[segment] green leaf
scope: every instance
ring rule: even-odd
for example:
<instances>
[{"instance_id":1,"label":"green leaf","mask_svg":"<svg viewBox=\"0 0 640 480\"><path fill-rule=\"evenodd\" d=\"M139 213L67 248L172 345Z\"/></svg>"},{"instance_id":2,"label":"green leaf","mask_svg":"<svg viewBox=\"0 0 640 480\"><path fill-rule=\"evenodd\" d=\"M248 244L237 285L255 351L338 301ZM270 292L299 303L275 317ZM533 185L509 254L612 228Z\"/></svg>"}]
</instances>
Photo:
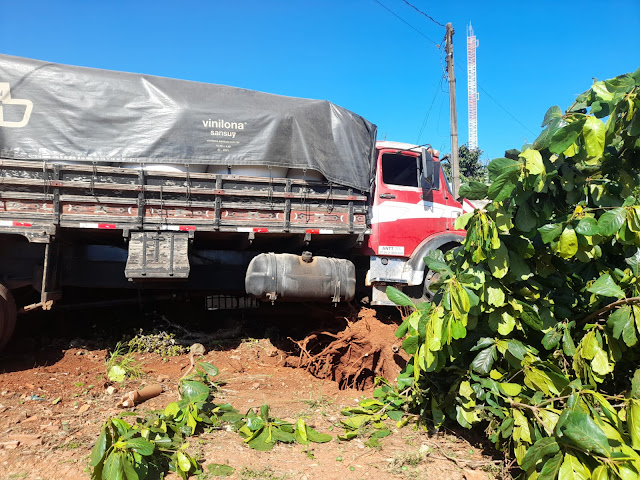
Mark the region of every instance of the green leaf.
<instances>
[{"instance_id":1,"label":"green leaf","mask_svg":"<svg viewBox=\"0 0 640 480\"><path fill-rule=\"evenodd\" d=\"M485 289L487 297L487 304L497 307L503 306L505 303L505 295L504 291L497 282L490 282L485 285Z\"/></svg>"},{"instance_id":2,"label":"green leaf","mask_svg":"<svg viewBox=\"0 0 640 480\"><path fill-rule=\"evenodd\" d=\"M572 257L577 253L578 249L578 242L576 234L573 227L571 225L567 225L561 234L557 249L558 254L562 258L568 259Z\"/></svg>"},{"instance_id":3,"label":"green leaf","mask_svg":"<svg viewBox=\"0 0 640 480\"><path fill-rule=\"evenodd\" d=\"M487 167L489 175L489 178L491 182L495 181L498 177L507 171L514 171L518 172L522 166L522 162L513 159L505 158L497 158L492 160Z\"/></svg>"},{"instance_id":4,"label":"green leaf","mask_svg":"<svg viewBox=\"0 0 640 480\"><path fill-rule=\"evenodd\" d=\"M632 380L631 385L631 389L629 393L630 397L635 398L640 398L640 368L635 370Z\"/></svg>"},{"instance_id":5,"label":"green leaf","mask_svg":"<svg viewBox=\"0 0 640 480\"><path fill-rule=\"evenodd\" d=\"M139 480L139 477L129 456L123 456L122 465L124 474L127 480Z\"/></svg>"},{"instance_id":6,"label":"green leaf","mask_svg":"<svg viewBox=\"0 0 640 480\"><path fill-rule=\"evenodd\" d=\"M553 119L558 118L562 118L563 114L563 113L560 107L556 106L551 106L547 111L544 116L543 123L542 121L541 128L542 128L549 124Z\"/></svg>"},{"instance_id":7,"label":"green leaf","mask_svg":"<svg viewBox=\"0 0 640 480\"><path fill-rule=\"evenodd\" d=\"M407 295L396 288L392 286L387 286L386 292L388 299L397 305L408 307L415 307L412 301Z\"/></svg>"},{"instance_id":8,"label":"green leaf","mask_svg":"<svg viewBox=\"0 0 640 480\"><path fill-rule=\"evenodd\" d=\"M307 427L307 437L311 442L316 443L326 443L332 440L332 436L328 434L318 432L314 429L308 426ZM391 418L391 411L389 411L389 417Z\"/></svg>"},{"instance_id":9,"label":"green leaf","mask_svg":"<svg viewBox=\"0 0 640 480\"><path fill-rule=\"evenodd\" d=\"M200 401L205 400L208 396L211 390L203 383L198 381L190 380L182 380L180 384L181 384L181 388L182 398L189 402Z\"/></svg>"},{"instance_id":10,"label":"green leaf","mask_svg":"<svg viewBox=\"0 0 640 480\"><path fill-rule=\"evenodd\" d=\"M126 447L137 452L141 455L147 456L151 456L156 446L151 442L143 438L133 438L126 441L125 444Z\"/></svg>"},{"instance_id":11,"label":"green leaf","mask_svg":"<svg viewBox=\"0 0 640 480\"><path fill-rule=\"evenodd\" d=\"M634 346L637 342L635 320L632 314L632 310L630 306L626 305L613 312L609 317L607 321L607 326L612 329L614 339L618 339L622 336L623 340L628 347Z\"/></svg>"},{"instance_id":12,"label":"green leaf","mask_svg":"<svg viewBox=\"0 0 640 480\"><path fill-rule=\"evenodd\" d=\"M90 466L94 467L101 462L107 449L111 444L111 436L107 428L107 425L104 425L99 436L97 441L92 450L91 455L90 462Z\"/></svg>"},{"instance_id":13,"label":"green leaf","mask_svg":"<svg viewBox=\"0 0 640 480\"><path fill-rule=\"evenodd\" d=\"M207 362L198 362L198 365L208 376L213 377L217 376L219 372L218 368Z\"/></svg>"},{"instance_id":14,"label":"green leaf","mask_svg":"<svg viewBox=\"0 0 640 480\"><path fill-rule=\"evenodd\" d=\"M593 84L591 89L595 95L598 100L607 102L613 99L613 94L607 90L606 84L602 81L598 81Z\"/></svg>"},{"instance_id":15,"label":"green leaf","mask_svg":"<svg viewBox=\"0 0 640 480\"><path fill-rule=\"evenodd\" d=\"M466 198L472 200L481 200L486 198L488 193L488 185L483 183L471 180L461 186L459 192L459 197ZM456 226L456 228L465 228Z\"/></svg>"},{"instance_id":16,"label":"green leaf","mask_svg":"<svg viewBox=\"0 0 640 480\"><path fill-rule=\"evenodd\" d=\"M613 279L610 274L603 274L586 290L590 292L604 297L614 297L619 299L625 297L625 295L621 288L617 285Z\"/></svg>"},{"instance_id":17,"label":"green leaf","mask_svg":"<svg viewBox=\"0 0 640 480\"><path fill-rule=\"evenodd\" d=\"M506 171L497 177L491 184L488 190L488 197L495 202L501 202L510 197L517 184L519 173L519 171L511 169Z\"/></svg>"},{"instance_id":18,"label":"green leaf","mask_svg":"<svg viewBox=\"0 0 640 480\"><path fill-rule=\"evenodd\" d=\"M519 360L523 360L527 352L527 350L523 343L518 340L513 339L509 339L507 342L507 348L510 354Z\"/></svg>"},{"instance_id":19,"label":"green leaf","mask_svg":"<svg viewBox=\"0 0 640 480\"><path fill-rule=\"evenodd\" d=\"M228 465L214 463L212 464L208 464L207 467L208 470L211 475L219 477L227 477L232 476L235 472L235 468Z\"/></svg>"},{"instance_id":20,"label":"green leaf","mask_svg":"<svg viewBox=\"0 0 640 480\"><path fill-rule=\"evenodd\" d=\"M572 357L575 353L576 348L572 337L571 336L569 328L565 327L563 330L563 352L568 356Z\"/></svg>"},{"instance_id":21,"label":"green leaf","mask_svg":"<svg viewBox=\"0 0 640 480\"><path fill-rule=\"evenodd\" d=\"M544 336L542 340L542 344L546 350L551 350L556 349L560 342L562 338L563 333L556 328L553 328L547 332Z\"/></svg>"},{"instance_id":22,"label":"green leaf","mask_svg":"<svg viewBox=\"0 0 640 480\"><path fill-rule=\"evenodd\" d=\"M534 149L528 149L520 154L520 158L523 158L525 161L525 169L529 174L534 175L538 175L546 173L545 167L540 152Z\"/></svg>"},{"instance_id":23,"label":"green leaf","mask_svg":"<svg viewBox=\"0 0 640 480\"><path fill-rule=\"evenodd\" d=\"M607 470L607 466L605 465L600 465L593 470L591 479L594 480L609 480L610 478Z\"/></svg>"},{"instance_id":24,"label":"green leaf","mask_svg":"<svg viewBox=\"0 0 640 480\"><path fill-rule=\"evenodd\" d=\"M542 240L545 244L549 243L555 240L560 234L563 230L562 224L546 224L538 229L539 234L540 233Z\"/></svg>"},{"instance_id":25,"label":"green leaf","mask_svg":"<svg viewBox=\"0 0 640 480\"><path fill-rule=\"evenodd\" d=\"M189 459L185 453L181 451L176 451L177 463L181 470L188 473L191 468L191 463Z\"/></svg>"},{"instance_id":26,"label":"green leaf","mask_svg":"<svg viewBox=\"0 0 640 480\"><path fill-rule=\"evenodd\" d=\"M450 287L451 310L453 314L456 319L466 318L468 314L470 307L470 300L469 295L465 289L456 283Z\"/></svg>"},{"instance_id":27,"label":"green leaf","mask_svg":"<svg viewBox=\"0 0 640 480\"><path fill-rule=\"evenodd\" d=\"M126 378L126 370L122 366L118 365L113 365L109 370L107 376L111 382L115 382L122 383Z\"/></svg>"},{"instance_id":28,"label":"green leaf","mask_svg":"<svg viewBox=\"0 0 640 480\"><path fill-rule=\"evenodd\" d=\"M575 446L588 453L592 452L609 457L611 452L607 437L600 427L596 424L592 418L582 411L578 410L571 410L562 425L560 426L561 440L567 439Z\"/></svg>"},{"instance_id":29,"label":"green leaf","mask_svg":"<svg viewBox=\"0 0 640 480\"><path fill-rule=\"evenodd\" d=\"M591 236L596 235L600 233L598 226L598 223L596 219L592 217L585 217L580 220L575 228L576 233L587 236Z\"/></svg>"},{"instance_id":30,"label":"green leaf","mask_svg":"<svg viewBox=\"0 0 640 480\"><path fill-rule=\"evenodd\" d=\"M523 310L519 318L527 325L535 330L541 330L544 326L543 322L538 313L532 306L523 302L517 302L522 306Z\"/></svg>"},{"instance_id":31,"label":"green leaf","mask_svg":"<svg viewBox=\"0 0 640 480\"><path fill-rule=\"evenodd\" d=\"M453 275L453 272L447 264L444 258L443 252L440 250L435 250L428 253L424 260L427 267L435 272L445 275Z\"/></svg>"},{"instance_id":32,"label":"green leaf","mask_svg":"<svg viewBox=\"0 0 640 480\"><path fill-rule=\"evenodd\" d=\"M469 221L473 216L475 212L468 212L456 218L456 219L454 223L454 228L460 230L465 229Z\"/></svg>"},{"instance_id":33,"label":"green leaf","mask_svg":"<svg viewBox=\"0 0 640 480\"><path fill-rule=\"evenodd\" d=\"M487 337L483 337L478 340L478 341L475 346L470 349L470 351L476 351L484 349L489 346L495 344L495 340L493 338Z\"/></svg>"},{"instance_id":34,"label":"green leaf","mask_svg":"<svg viewBox=\"0 0 640 480\"><path fill-rule=\"evenodd\" d=\"M502 241L498 249L493 251L493 256L488 259L488 263L491 274L496 278L502 278L508 273L509 267L509 258L508 251L506 247Z\"/></svg>"},{"instance_id":35,"label":"green leaf","mask_svg":"<svg viewBox=\"0 0 640 480\"><path fill-rule=\"evenodd\" d=\"M559 154L563 153L566 150L576 141L582 129L585 120L578 120L559 128L551 137L549 145L549 149L552 153Z\"/></svg>"},{"instance_id":36,"label":"green leaf","mask_svg":"<svg viewBox=\"0 0 640 480\"><path fill-rule=\"evenodd\" d=\"M588 116L584 124L582 132L585 144L587 155L591 157L601 157L604 151L606 131L606 126L601 120L593 116Z\"/></svg>"},{"instance_id":37,"label":"green leaf","mask_svg":"<svg viewBox=\"0 0 640 480\"><path fill-rule=\"evenodd\" d=\"M104 464L103 473L103 478L110 480L123 480L123 453L119 451L112 451L107 457Z\"/></svg>"},{"instance_id":38,"label":"green leaf","mask_svg":"<svg viewBox=\"0 0 640 480\"><path fill-rule=\"evenodd\" d=\"M534 212L531 208L528 203L523 203L518 209L516 213L515 220L515 225L517 229L523 232L528 232L535 228L537 223L537 219Z\"/></svg>"},{"instance_id":39,"label":"green leaf","mask_svg":"<svg viewBox=\"0 0 640 480\"><path fill-rule=\"evenodd\" d=\"M251 438L247 443L251 448L260 451L270 451L275 444L275 440L273 437L271 430L271 426L266 426L258 431L259 433Z\"/></svg>"},{"instance_id":40,"label":"green leaf","mask_svg":"<svg viewBox=\"0 0 640 480\"><path fill-rule=\"evenodd\" d=\"M556 479L563 460L563 454L564 453L560 452L546 462L541 470L537 480L554 480Z\"/></svg>"},{"instance_id":41,"label":"green leaf","mask_svg":"<svg viewBox=\"0 0 640 480\"><path fill-rule=\"evenodd\" d=\"M309 440L307 436L306 424L303 418L299 418L296 423L296 426L294 434L296 442L303 445L309 445Z\"/></svg>"},{"instance_id":42,"label":"green leaf","mask_svg":"<svg viewBox=\"0 0 640 480\"><path fill-rule=\"evenodd\" d=\"M180 407L178 403L179 402L170 402L166 407L164 411L164 415L167 417L176 417L181 411Z\"/></svg>"},{"instance_id":43,"label":"green leaf","mask_svg":"<svg viewBox=\"0 0 640 480\"><path fill-rule=\"evenodd\" d=\"M418 349L420 343L420 339L419 335L413 335L408 337L404 340L402 344L402 348L406 353L410 355L414 355Z\"/></svg>"},{"instance_id":44,"label":"green leaf","mask_svg":"<svg viewBox=\"0 0 640 480\"><path fill-rule=\"evenodd\" d=\"M495 344L477 353L475 358L470 365L471 369L481 374L485 375L489 373L497 357Z\"/></svg>"},{"instance_id":45,"label":"green leaf","mask_svg":"<svg viewBox=\"0 0 640 480\"><path fill-rule=\"evenodd\" d=\"M633 398L629 400L627 411L627 426L632 443L632 447L637 450L640 450L640 399Z\"/></svg>"},{"instance_id":46,"label":"green leaf","mask_svg":"<svg viewBox=\"0 0 640 480\"><path fill-rule=\"evenodd\" d=\"M615 208L617 209L610 210L601 215L598 221L598 225L599 233L604 236L610 236L616 234L624 224L626 219L626 212L624 208Z\"/></svg>"},{"instance_id":47,"label":"green leaf","mask_svg":"<svg viewBox=\"0 0 640 480\"><path fill-rule=\"evenodd\" d=\"M565 453L563 462L559 471L559 480L591 480L591 474L588 468L577 458L569 453Z\"/></svg>"},{"instance_id":48,"label":"green leaf","mask_svg":"<svg viewBox=\"0 0 640 480\"><path fill-rule=\"evenodd\" d=\"M527 472L534 468L538 462L547 456L553 455L559 451L559 446L555 438L556 437L544 437L540 439L532 446L528 449L521 466L523 471Z\"/></svg>"},{"instance_id":49,"label":"green leaf","mask_svg":"<svg viewBox=\"0 0 640 480\"><path fill-rule=\"evenodd\" d=\"M406 334L408 330L409 324L408 319L404 319L403 321L398 327L395 332L395 336L398 338L403 338Z\"/></svg>"},{"instance_id":50,"label":"green leaf","mask_svg":"<svg viewBox=\"0 0 640 480\"><path fill-rule=\"evenodd\" d=\"M503 392L507 395L513 397L519 396L522 390L522 386L520 384L516 383L499 383L499 385Z\"/></svg>"},{"instance_id":51,"label":"green leaf","mask_svg":"<svg viewBox=\"0 0 640 480\"><path fill-rule=\"evenodd\" d=\"M632 256L625 258L625 263L630 266L632 271L633 275L638 276L640 276L640 249L636 249L636 250Z\"/></svg>"}]
</instances>

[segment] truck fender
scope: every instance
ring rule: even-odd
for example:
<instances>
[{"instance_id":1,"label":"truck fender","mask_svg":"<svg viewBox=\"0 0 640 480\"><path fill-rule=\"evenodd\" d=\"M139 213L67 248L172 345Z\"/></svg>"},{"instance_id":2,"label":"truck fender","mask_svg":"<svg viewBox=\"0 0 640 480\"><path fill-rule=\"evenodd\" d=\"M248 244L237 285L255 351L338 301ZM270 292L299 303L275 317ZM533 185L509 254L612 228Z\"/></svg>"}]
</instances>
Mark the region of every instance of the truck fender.
<instances>
[{"instance_id":1,"label":"truck fender","mask_svg":"<svg viewBox=\"0 0 640 480\"><path fill-rule=\"evenodd\" d=\"M461 243L464 239L463 235L451 233L445 234L438 234L427 238L421 242L407 261L405 265L405 273L404 277L407 278L409 286L420 285L423 281L426 265L423 260L429 252L439 249L446 245L451 244L447 250Z\"/></svg>"}]
</instances>

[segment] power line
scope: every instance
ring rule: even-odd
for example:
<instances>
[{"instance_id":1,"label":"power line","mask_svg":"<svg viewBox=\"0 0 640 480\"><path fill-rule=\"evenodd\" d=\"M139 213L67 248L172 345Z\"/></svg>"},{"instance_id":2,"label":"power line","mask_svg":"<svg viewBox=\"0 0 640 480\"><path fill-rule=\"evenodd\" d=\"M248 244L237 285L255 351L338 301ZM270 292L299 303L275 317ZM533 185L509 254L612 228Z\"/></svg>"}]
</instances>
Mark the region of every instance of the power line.
<instances>
[{"instance_id":1,"label":"power line","mask_svg":"<svg viewBox=\"0 0 640 480\"><path fill-rule=\"evenodd\" d=\"M531 133L534 137L538 135L532 131L517 118L512 114L493 97L480 85L478 83L478 87L506 113L521 126Z\"/></svg>"},{"instance_id":2,"label":"power line","mask_svg":"<svg viewBox=\"0 0 640 480\"><path fill-rule=\"evenodd\" d=\"M372 0L381 6L386 10L393 15L412 29L438 47L440 47L440 45L426 35L394 12L386 6L379 1L377 0Z\"/></svg>"},{"instance_id":3,"label":"power line","mask_svg":"<svg viewBox=\"0 0 640 480\"><path fill-rule=\"evenodd\" d=\"M413 30L435 45L436 47L441 48L441 43L439 44L430 38L422 32L398 15L378 0L372 0L378 4L401 21ZM517 123L534 136L537 135L532 131L510 112L491 95L478 83L478 88L484 93ZM405 0L403 1L439 25L444 26L415 7ZM455 66L465 73L459 63Z\"/></svg>"},{"instance_id":4,"label":"power line","mask_svg":"<svg viewBox=\"0 0 640 480\"><path fill-rule=\"evenodd\" d=\"M432 17L419 9L410 3L406 0L403 0L403 2L427 18L436 24L440 26L445 27L445 25L437 21Z\"/></svg>"},{"instance_id":5,"label":"power line","mask_svg":"<svg viewBox=\"0 0 640 480\"><path fill-rule=\"evenodd\" d=\"M538 135L532 131L508 110L494 98L491 94L478 83L477 85L480 90L485 94L498 106L514 120L521 126L534 136ZM456 66L460 71L464 72L464 70L458 63Z\"/></svg>"},{"instance_id":6,"label":"power line","mask_svg":"<svg viewBox=\"0 0 640 480\"><path fill-rule=\"evenodd\" d=\"M440 79L439 85L434 91L434 95L432 99L431 103L426 114L419 132L417 139L416 144L420 144L420 139L424 130L426 126L432 109L438 94L438 90L440 90L444 79L444 74Z\"/></svg>"}]
</instances>

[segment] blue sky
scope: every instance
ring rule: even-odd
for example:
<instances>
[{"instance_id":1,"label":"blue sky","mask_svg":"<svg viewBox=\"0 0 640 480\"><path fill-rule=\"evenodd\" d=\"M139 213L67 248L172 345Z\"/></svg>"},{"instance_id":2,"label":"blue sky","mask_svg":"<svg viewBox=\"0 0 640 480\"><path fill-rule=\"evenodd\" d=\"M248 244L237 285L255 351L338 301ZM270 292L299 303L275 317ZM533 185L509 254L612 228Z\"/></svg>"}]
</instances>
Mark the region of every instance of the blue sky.
<instances>
[{"instance_id":1,"label":"blue sky","mask_svg":"<svg viewBox=\"0 0 640 480\"><path fill-rule=\"evenodd\" d=\"M0 21L0 52L54 62L151 74L241 87L278 94L330 100L361 115L378 125L378 138L431 144L444 152L450 151L447 84L443 77L444 59L440 45L446 31L399 0L246 0L197 2L133 1L55 1L3 0ZM484 158L493 158L536 138L545 110L555 103L566 109L576 95L589 88L593 78L604 79L639 68L640 0L584 1L493 2L409 0L441 23L453 22L460 143L467 143L466 25L471 21L480 45L477 51L479 93L478 112L479 147L485 151Z\"/></svg>"}]
</instances>

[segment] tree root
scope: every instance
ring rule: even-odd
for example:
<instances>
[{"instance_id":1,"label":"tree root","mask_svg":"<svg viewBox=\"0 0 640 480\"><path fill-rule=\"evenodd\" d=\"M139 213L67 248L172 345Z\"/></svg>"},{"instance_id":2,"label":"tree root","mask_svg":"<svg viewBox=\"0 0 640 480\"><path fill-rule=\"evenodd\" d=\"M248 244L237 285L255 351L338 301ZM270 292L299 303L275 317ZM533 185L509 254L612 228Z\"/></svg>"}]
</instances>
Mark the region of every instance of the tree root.
<instances>
[{"instance_id":1,"label":"tree root","mask_svg":"<svg viewBox=\"0 0 640 480\"><path fill-rule=\"evenodd\" d=\"M383 377L393 382L406 363L408 356L398 353L398 348L394 344L397 340L394 334L397 325L383 323L375 317L375 310L363 309L358 321L352 322L347 319L347 326L344 330L336 332L323 331L313 332L303 339L298 341L290 339L299 348L299 356L289 356L284 363L289 366L304 368L318 378L329 378L337 382L341 389L350 388L365 390L373 386L376 377Z\"/></svg>"}]
</instances>

